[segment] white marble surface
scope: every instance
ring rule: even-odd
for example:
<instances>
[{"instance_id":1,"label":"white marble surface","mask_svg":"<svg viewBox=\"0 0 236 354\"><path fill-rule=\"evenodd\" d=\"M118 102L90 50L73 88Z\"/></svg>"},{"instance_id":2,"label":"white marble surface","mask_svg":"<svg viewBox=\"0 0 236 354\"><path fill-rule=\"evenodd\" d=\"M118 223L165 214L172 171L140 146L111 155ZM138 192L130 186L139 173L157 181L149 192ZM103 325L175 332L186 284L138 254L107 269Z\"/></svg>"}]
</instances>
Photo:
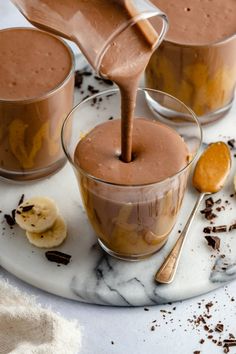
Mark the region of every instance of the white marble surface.
<instances>
[{"instance_id":1,"label":"white marble surface","mask_svg":"<svg viewBox=\"0 0 236 354\"><path fill-rule=\"evenodd\" d=\"M214 326L220 320L225 323L225 329L222 338L227 338L227 331L236 334L236 302L229 300L236 294L236 281L232 282L228 286L200 297L170 305L149 307L149 311L144 311L143 307L137 308L118 308L90 305L72 301L57 297L36 289L19 280L1 268L0 274L9 280L13 284L30 293L38 296L38 301L45 306L50 305L55 311L59 311L63 315L68 318L78 318L83 328L84 339L81 354L124 353L148 353L173 353L177 354L188 353L193 353L194 350L201 350L201 353L212 354L223 353L222 348L218 347L212 343L211 339L206 339L204 344L200 344L199 340L206 337L206 332L201 324L197 329L195 325L189 323L188 319L193 319L194 314L197 316L203 313L204 305L209 301L213 300L214 304L210 311L212 318L206 321L210 326ZM20 24L15 21L22 21L19 16L9 4L9 1L0 1L0 15L1 19L0 24L3 28L3 18L5 27ZM227 135L232 136L232 129L228 128L230 133L223 133L221 125L216 125L207 129L211 135L210 139L214 140L217 134ZM234 119L235 113L226 118L223 125L228 127L228 121ZM200 309L198 303L205 299ZM161 310L173 312L170 314L161 312ZM236 350L233 347L230 352L235 354ZM157 323L154 331L149 330ZM176 306L176 310L171 309ZM156 320L157 322L151 323Z\"/></svg>"}]
</instances>

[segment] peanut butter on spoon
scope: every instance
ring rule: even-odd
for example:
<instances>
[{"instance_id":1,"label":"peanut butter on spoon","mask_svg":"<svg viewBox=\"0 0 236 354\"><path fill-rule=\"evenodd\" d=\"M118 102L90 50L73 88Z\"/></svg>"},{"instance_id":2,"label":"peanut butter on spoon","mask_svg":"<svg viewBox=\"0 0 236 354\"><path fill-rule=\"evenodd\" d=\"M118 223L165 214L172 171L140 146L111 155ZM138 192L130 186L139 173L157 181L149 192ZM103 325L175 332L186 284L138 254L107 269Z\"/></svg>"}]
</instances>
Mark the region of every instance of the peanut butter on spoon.
<instances>
[{"instance_id":1,"label":"peanut butter on spoon","mask_svg":"<svg viewBox=\"0 0 236 354\"><path fill-rule=\"evenodd\" d=\"M228 147L225 143L221 142L217 142L210 145L203 153L199 159L194 171L193 178L193 185L199 192L204 193L216 193L222 188L229 173L231 165L231 161L230 152Z\"/></svg>"},{"instance_id":2,"label":"peanut butter on spoon","mask_svg":"<svg viewBox=\"0 0 236 354\"><path fill-rule=\"evenodd\" d=\"M231 166L231 158L228 146L223 142L217 142L209 145L207 149L203 153L196 164L192 181L193 185L200 193L190 216L183 230L169 254L155 275L155 280L159 283L171 283L174 279L183 247L186 238L194 217L203 198L207 194L212 194L218 192L223 186L229 174Z\"/></svg>"}]
</instances>

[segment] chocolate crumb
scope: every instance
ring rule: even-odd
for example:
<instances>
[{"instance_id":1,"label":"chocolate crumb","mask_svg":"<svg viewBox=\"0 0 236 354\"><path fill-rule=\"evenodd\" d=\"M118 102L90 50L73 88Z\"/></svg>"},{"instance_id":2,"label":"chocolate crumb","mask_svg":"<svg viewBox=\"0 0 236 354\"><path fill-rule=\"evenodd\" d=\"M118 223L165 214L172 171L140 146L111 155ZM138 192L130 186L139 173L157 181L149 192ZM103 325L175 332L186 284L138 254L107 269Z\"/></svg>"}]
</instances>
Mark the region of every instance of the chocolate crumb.
<instances>
[{"instance_id":1,"label":"chocolate crumb","mask_svg":"<svg viewBox=\"0 0 236 354\"><path fill-rule=\"evenodd\" d=\"M111 344L114 345L114 341L111 341Z\"/></svg>"},{"instance_id":2,"label":"chocolate crumb","mask_svg":"<svg viewBox=\"0 0 236 354\"><path fill-rule=\"evenodd\" d=\"M149 311L149 309L148 308L144 308L144 311Z\"/></svg>"},{"instance_id":3,"label":"chocolate crumb","mask_svg":"<svg viewBox=\"0 0 236 354\"><path fill-rule=\"evenodd\" d=\"M219 250L220 246L220 238L216 236L205 236L205 238L207 241L209 246L213 248L215 250Z\"/></svg>"},{"instance_id":4,"label":"chocolate crumb","mask_svg":"<svg viewBox=\"0 0 236 354\"><path fill-rule=\"evenodd\" d=\"M215 331L219 332L223 332L224 328L224 325L220 323L218 323L215 328Z\"/></svg>"},{"instance_id":5,"label":"chocolate crumb","mask_svg":"<svg viewBox=\"0 0 236 354\"><path fill-rule=\"evenodd\" d=\"M68 265L71 259L71 255L66 254L58 251L49 251L45 252L45 254L46 257L49 261L54 262L61 264Z\"/></svg>"},{"instance_id":6,"label":"chocolate crumb","mask_svg":"<svg viewBox=\"0 0 236 354\"><path fill-rule=\"evenodd\" d=\"M200 354L200 351L194 351L193 354Z\"/></svg>"},{"instance_id":7,"label":"chocolate crumb","mask_svg":"<svg viewBox=\"0 0 236 354\"><path fill-rule=\"evenodd\" d=\"M87 90L93 94L95 94L99 92L99 90L94 88L92 85L88 85L87 89L89 89Z\"/></svg>"},{"instance_id":8,"label":"chocolate crumb","mask_svg":"<svg viewBox=\"0 0 236 354\"><path fill-rule=\"evenodd\" d=\"M107 119L109 120L113 120L114 118L115 117L111 116Z\"/></svg>"},{"instance_id":9,"label":"chocolate crumb","mask_svg":"<svg viewBox=\"0 0 236 354\"><path fill-rule=\"evenodd\" d=\"M205 218L208 220L212 220L217 217L217 215L211 212L209 213L205 213Z\"/></svg>"},{"instance_id":10,"label":"chocolate crumb","mask_svg":"<svg viewBox=\"0 0 236 354\"><path fill-rule=\"evenodd\" d=\"M153 324L151 327L151 331L154 331L155 330L155 326Z\"/></svg>"},{"instance_id":11,"label":"chocolate crumb","mask_svg":"<svg viewBox=\"0 0 236 354\"><path fill-rule=\"evenodd\" d=\"M200 339L199 343L202 344L206 341L204 339Z\"/></svg>"},{"instance_id":12,"label":"chocolate crumb","mask_svg":"<svg viewBox=\"0 0 236 354\"><path fill-rule=\"evenodd\" d=\"M16 209L13 209L11 212L12 219L14 220L15 223L15 219Z\"/></svg>"},{"instance_id":13,"label":"chocolate crumb","mask_svg":"<svg viewBox=\"0 0 236 354\"><path fill-rule=\"evenodd\" d=\"M209 327L207 325L203 325L205 326L203 327L205 331L209 331Z\"/></svg>"}]
</instances>

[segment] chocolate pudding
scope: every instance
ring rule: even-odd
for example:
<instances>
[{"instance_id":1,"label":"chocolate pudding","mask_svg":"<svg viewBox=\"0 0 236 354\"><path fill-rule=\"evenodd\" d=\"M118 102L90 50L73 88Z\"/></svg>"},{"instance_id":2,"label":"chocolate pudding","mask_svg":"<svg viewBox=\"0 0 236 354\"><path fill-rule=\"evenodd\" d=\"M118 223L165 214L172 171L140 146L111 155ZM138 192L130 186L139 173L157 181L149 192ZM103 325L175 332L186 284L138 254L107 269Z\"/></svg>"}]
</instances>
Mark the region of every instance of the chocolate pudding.
<instances>
[{"instance_id":1,"label":"chocolate pudding","mask_svg":"<svg viewBox=\"0 0 236 354\"><path fill-rule=\"evenodd\" d=\"M120 159L120 145L121 133L120 120L109 121L99 125L91 131L80 141L75 150L74 161L83 200L90 221L103 245L115 254L123 257L142 258L155 252L163 246L167 240L169 234L175 223L185 190L188 172L179 175L177 180L167 181L169 177L173 176L188 164L188 150L186 144L176 132L167 126L152 120L138 118L134 120L132 140L132 162L126 163ZM89 175L94 176L104 183L91 179ZM155 182L165 181L160 184Z\"/></svg>"},{"instance_id":2,"label":"chocolate pudding","mask_svg":"<svg viewBox=\"0 0 236 354\"><path fill-rule=\"evenodd\" d=\"M53 36L38 30L26 28L12 28L0 31L0 75L1 79L0 92L0 175L9 178L23 180L38 178L48 175L64 165L65 160L60 141L60 134L63 120L72 108L74 79L73 72L73 57L68 47L60 40Z\"/></svg>"},{"instance_id":3,"label":"chocolate pudding","mask_svg":"<svg viewBox=\"0 0 236 354\"><path fill-rule=\"evenodd\" d=\"M200 118L201 123L207 123L223 116L231 106L234 94L236 79L236 1L232 0L223 1L221 0L202 0L198 1L194 0L180 0L177 2L174 0L152 0L152 2L163 10L168 16L170 26L167 35L157 51L153 54L146 71L146 86L152 88L167 92L181 100L195 112ZM155 18L152 21L155 27Z\"/></svg>"}]
</instances>

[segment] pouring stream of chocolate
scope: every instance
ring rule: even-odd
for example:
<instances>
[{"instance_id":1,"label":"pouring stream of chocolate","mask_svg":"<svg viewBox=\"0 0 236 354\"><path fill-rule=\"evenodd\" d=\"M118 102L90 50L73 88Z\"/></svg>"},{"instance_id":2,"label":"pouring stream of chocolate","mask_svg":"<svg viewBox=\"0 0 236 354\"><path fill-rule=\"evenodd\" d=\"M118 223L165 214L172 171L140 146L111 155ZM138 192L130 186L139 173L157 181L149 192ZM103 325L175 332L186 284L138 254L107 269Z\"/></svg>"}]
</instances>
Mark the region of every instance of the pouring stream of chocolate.
<instances>
[{"instance_id":1,"label":"pouring stream of chocolate","mask_svg":"<svg viewBox=\"0 0 236 354\"><path fill-rule=\"evenodd\" d=\"M116 33L120 26L126 23L130 22L131 18L136 15L135 8L131 2L125 0L113 1L103 1L99 0L85 1L68 0L65 5L64 1L46 0L13 0L13 2L22 12L32 24L40 28L69 39L73 41L78 45L93 67L96 67L96 63L98 55L96 48L102 49L112 33ZM113 40L107 48L101 62L99 69L100 74L112 80L118 85L121 95L121 160L129 163L132 159L132 146L133 116L136 99L136 95L139 79L145 68L150 58L158 39L157 34L147 20L143 20L138 23L128 27L116 37Z\"/></svg>"}]
</instances>

